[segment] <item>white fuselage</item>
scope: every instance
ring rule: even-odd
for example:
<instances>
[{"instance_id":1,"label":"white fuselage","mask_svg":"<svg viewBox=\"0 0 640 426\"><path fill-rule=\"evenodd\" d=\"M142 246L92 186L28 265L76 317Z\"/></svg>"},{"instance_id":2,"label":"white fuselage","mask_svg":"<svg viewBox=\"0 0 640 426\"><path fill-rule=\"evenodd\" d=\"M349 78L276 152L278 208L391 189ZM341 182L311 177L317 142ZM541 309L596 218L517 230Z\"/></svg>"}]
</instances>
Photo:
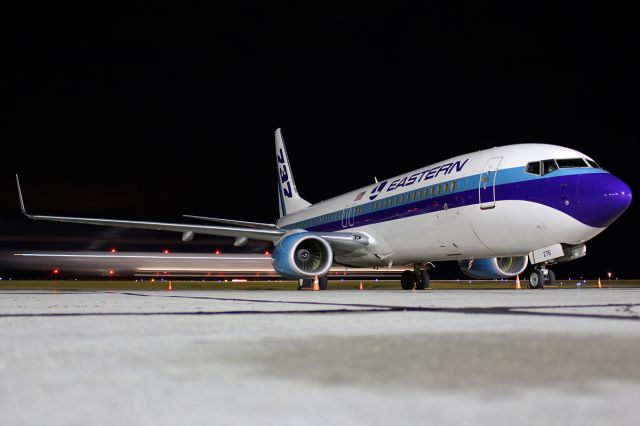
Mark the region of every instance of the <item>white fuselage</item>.
<instances>
[{"instance_id":1,"label":"white fuselage","mask_svg":"<svg viewBox=\"0 0 640 426\"><path fill-rule=\"evenodd\" d=\"M484 150L452 158L330 199L282 217L278 223L279 227L296 232L303 229L312 232L347 231L366 235L371 243L360 251L335 254L335 261L354 266L376 266L474 258L526 255L532 250L558 243L573 245L585 242L604 230L605 226L596 226L580 217L578 188L581 174L609 174L596 167L567 168L545 175L535 175L524 170L528 163L550 159L593 159L577 151L559 146L540 144L519 144Z\"/></svg>"}]
</instances>

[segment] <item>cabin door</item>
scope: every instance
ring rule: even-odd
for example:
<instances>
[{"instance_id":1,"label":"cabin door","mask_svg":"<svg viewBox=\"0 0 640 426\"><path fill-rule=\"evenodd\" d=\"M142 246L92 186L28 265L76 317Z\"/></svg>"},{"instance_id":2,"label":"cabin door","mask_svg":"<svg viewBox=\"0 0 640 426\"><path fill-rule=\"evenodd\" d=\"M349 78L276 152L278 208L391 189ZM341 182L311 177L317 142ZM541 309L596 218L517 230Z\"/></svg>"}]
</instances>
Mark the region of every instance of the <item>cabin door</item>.
<instances>
[{"instance_id":1,"label":"cabin door","mask_svg":"<svg viewBox=\"0 0 640 426\"><path fill-rule=\"evenodd\" d=\"M355 219L354 215L355 207L348 207L348 206L343 209L342 214L342 227L344 228L349 227L354 225Z\"/></svg>"},{"instance_id":2,"label":"cabin door","mask_svg":"<svg viewBox=\"0 0 640 426\"><path fill-rule=\"evenodd\" d=\"M495 185L498 168L503 157L495 157L488 160L480 176L479 187L479 201L481 209L491 209L495 207Z\"/></svg>"}]
</instances>

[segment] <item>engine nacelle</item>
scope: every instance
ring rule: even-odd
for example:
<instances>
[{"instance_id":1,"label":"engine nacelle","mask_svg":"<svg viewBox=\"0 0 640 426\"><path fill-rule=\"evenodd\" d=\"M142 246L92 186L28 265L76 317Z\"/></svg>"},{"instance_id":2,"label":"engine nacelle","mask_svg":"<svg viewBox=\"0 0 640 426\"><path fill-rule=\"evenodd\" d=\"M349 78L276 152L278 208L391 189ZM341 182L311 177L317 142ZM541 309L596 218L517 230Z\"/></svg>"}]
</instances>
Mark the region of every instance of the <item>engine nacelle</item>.
<instances>
[{"instance_id":1,"label":"engine nacelle","mask_svg":"<svg viewBox=\"0 0 640 426\"><path fill-rule=\"evenodd\" d=\"M520 256L518 257L504 257L492 258L472 259L462 260L458 261L459 266L463 273L468 276L475 279L485 279L508 278L524 272L528 265L528 256Z\"/></svg>"},{"instance_id":2,"label":"engine nacelle","mask_svg":"<svg viewBox=\"0 0 640 426\"><path fill-rule=\"evenodd\" d=\"M320 276L325 275L329 270L333 261L333 253L331 247L324 239L306 232L301 232L284 237L275 247L272 256L272 264L274 269L285 278L312 278L317 275Z\"/></svg>"}]
</instances>

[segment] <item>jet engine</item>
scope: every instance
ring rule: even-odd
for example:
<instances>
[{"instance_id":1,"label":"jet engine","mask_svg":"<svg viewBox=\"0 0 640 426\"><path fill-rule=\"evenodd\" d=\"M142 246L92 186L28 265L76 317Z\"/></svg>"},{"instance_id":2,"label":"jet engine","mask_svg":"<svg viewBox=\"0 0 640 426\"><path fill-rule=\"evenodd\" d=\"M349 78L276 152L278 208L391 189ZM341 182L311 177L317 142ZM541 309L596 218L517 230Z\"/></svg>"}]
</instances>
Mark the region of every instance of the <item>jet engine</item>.
<instances>
[{"instance_id":1,"label":"jet engine","mask_svg":"<svg viewBox=\"0 0 640 426\"><path fill-rule=\"evenodd\" d=\"M472 259L462 260L458 261L459 266L463 273L468 276L475 279L485 279L508 278L524 272L528 265L528 256L517 256L515 257L502 257L492 258Z\"/></svg>"},{"instance_id":2,"label":"jet engine","mask_svg":"<svg viewBox=\"0 0 640 426\"><path fill-rule=\"evenodd\" d=\"M325 275L329 270L332 264L333 258L333 253L331 248L327 241L315 235L304 232L289 235L280 240L276 245L272 254L272 264L274 269L285 278L312 278L317 275L320 276Z\"/></svg>"}]
</instances>

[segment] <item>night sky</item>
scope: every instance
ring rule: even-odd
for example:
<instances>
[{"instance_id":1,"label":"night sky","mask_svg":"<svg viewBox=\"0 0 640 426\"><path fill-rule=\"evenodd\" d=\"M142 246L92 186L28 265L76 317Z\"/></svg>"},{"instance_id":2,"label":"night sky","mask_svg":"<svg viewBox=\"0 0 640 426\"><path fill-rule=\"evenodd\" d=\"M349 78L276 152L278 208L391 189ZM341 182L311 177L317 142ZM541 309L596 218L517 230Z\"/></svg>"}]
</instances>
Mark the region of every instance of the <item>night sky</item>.
<instances>
[{"instance_id":1,"label":"night sky","mask_svg":"<svg viewBox=\"0 0 640 426\"><path fill-rule=\"evenodd\" d=\"M441 2L407 6L400 2L362 8L324 3L276 7L273 3L227 2L241 6L221 6L216 2L131 2L67 6L23 6L5 13L2 77L4 113L0 178L0 248L104 249L117 244L128 250L154 249L168 245L179 251L207 251L232 245L233 239L198 236L190 243L180 243L180 234L31 222L20 216L13 174L20 173L28 209L35 213L134 219L183 221L179 215L192 214L272 223L278 216L273 131L281 126L301 196L313 203L373 182L460 154L494 146L523 142L553 143L583 151L636 190L638 159L629 150L638 144L639 63L637 22L630 10L584 4L573 6L530 1L489 6L481 2ZM595 276L612 269L619 278L637 276L633 237L638 234L637 201L603 234L588 243L588 257L556 268L559 277L573 273ZM270 245L258 241L245 249L259 251Z\"/></svg>"}]
</instances>

